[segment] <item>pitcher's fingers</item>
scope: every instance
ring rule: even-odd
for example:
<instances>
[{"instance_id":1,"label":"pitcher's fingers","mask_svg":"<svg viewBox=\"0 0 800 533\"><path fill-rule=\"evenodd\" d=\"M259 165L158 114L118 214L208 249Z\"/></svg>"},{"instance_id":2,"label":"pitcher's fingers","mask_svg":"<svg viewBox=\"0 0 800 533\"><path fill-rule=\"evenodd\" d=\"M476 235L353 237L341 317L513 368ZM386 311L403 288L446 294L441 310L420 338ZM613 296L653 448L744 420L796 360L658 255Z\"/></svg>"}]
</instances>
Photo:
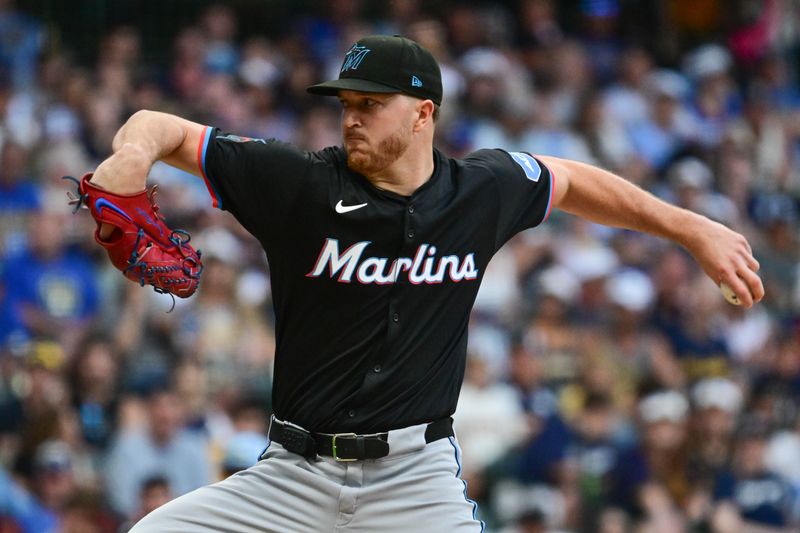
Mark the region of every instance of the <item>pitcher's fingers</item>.
<instances>
[{"instance_id":1,"label":"pitcher's fingers","mask_svg":"<svg viewBox=\"0 0 800 533\"><path fill-rule=\"evenodd\" d=\"M730 271L723 274L721 281L727 284L738 298L743 308L750 308L753 304L753 296L749 288L748 283L744 280L734 271Z\"/></svg>"},{"instance_id":2,"label":"pitcher's fingers","mask_svg":"<svg viewBox=\"0 0 800 533\"><path fill-rule=\"evenodd\" d=\"M756 303L763 299L765 292L762 280L753 270L747 269L743 269L738 272L738 276L747 286L752 297L753 302Z\"/></svg>"},{"instance_id":3,"label":"pitcher's fingers","mask_svg":"<svg viewBox=\"0 0 800 533\"><path fill-rule=\"evenodd\" d=\"M760 269L760 264L755 258L752 254L746 254L743 256L747 265L751 271L756 272Z\"/></svg>"}]
</instances>

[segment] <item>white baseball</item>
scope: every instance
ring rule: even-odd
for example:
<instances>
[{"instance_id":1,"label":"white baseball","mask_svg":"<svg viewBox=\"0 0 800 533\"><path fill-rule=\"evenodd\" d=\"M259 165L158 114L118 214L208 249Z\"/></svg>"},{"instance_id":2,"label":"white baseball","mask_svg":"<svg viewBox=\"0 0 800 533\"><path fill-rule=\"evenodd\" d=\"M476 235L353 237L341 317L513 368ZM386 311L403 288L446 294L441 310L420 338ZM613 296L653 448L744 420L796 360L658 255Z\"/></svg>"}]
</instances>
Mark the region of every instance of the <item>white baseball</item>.
<instances>
[{"instance_id":1,"label":"white baseball","mask_svg":"<svg viewBox=\"0 0 800 533\"><path fill-rule=\"evenodd\" d=\"M727 301L732 304L737 306L742 304L739 298L734 292L731 287L724 282L721 282L719 286L720 290Z\"/></svg>"}]
</instances>

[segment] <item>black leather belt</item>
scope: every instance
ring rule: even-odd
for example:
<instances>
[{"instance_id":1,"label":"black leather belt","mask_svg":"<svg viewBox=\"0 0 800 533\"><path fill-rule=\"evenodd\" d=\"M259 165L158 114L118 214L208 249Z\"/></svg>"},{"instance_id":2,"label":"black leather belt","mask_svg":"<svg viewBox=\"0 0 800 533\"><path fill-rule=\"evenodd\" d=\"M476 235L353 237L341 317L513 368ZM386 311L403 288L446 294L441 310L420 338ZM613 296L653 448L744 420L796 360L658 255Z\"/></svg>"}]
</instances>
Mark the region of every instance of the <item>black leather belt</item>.
<instances>
[{"instance_id":1,"label":"black leather belt","mask_svg":"<svg viewBox=\"0 0 800 533\"><path fill-rule=\"evenodd\" d=\"M353 433L344 433L330 434L309 432L295 426L281 422L273 418L268 435L270 440L282 445L287 450L313 460L318 455L333 457L338 461L352 461L383 458L389 454L388 432L365 435L360 435ZM440 439L454 435L452 418L448 417L428 424L425 431L425 440L427 444Z\"/></svg>"}]
</instances>

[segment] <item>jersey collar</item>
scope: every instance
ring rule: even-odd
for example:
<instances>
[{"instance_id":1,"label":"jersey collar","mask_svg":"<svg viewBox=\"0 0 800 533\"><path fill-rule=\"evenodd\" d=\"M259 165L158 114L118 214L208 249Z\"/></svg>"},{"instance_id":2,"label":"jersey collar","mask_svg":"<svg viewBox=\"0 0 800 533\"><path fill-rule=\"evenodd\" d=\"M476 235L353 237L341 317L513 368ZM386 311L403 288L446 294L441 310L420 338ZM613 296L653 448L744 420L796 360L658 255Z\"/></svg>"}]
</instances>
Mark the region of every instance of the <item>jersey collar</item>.
<instances>
[{"instance_id":1,"label":"jersey collar","mask_svg":"<svg viewBox=\"0 0 800 533\"><path fill-rule=\"evenodd\" d=\"M361 174L351 170L346 163L346 154L342 148L341 153L347 174L351 176L355 182L359 183L370 193L385 198L405 203L411 200L418 200L427 195L429 191L437 191L446 180L441 179L442 169L443 165L447 164L447 160L438 149L433 148L434 169L431 177L410 195L406 196L383 189L376 186Z\"/></svg>"}]
</instances>

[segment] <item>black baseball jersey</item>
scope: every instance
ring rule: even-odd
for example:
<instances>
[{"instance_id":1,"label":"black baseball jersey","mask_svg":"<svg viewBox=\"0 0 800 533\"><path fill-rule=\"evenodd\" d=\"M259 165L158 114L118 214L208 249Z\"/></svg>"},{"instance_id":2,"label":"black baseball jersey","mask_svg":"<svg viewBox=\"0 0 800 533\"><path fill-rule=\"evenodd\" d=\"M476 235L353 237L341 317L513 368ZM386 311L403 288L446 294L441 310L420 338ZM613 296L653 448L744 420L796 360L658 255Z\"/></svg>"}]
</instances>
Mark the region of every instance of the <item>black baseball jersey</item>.
<instances>
[{"instance_id":1,"label":"black baseball jersey","mask_svg":"<svg viewBox=\"0 0 800 533\"><path fill-rule=\"evenodd\" d=\"M270 267L276 322L276 349L273 392L274 415L314 431L365 433L383 431L431 421L454 413L465 367L468 320L485 268L496 251L517 232L540 224L549 214L552 195L551 175L544 165L526 153L482 149L461 160L451 159L434 148L435 171L429 180L409 197L376 188L363 176L348 169L343 148L333 147L310 153L276 140L249 139L207 128L198 151L198 162L216 206L231 212L263 245Z\"/></svg>"}]
</instances>

